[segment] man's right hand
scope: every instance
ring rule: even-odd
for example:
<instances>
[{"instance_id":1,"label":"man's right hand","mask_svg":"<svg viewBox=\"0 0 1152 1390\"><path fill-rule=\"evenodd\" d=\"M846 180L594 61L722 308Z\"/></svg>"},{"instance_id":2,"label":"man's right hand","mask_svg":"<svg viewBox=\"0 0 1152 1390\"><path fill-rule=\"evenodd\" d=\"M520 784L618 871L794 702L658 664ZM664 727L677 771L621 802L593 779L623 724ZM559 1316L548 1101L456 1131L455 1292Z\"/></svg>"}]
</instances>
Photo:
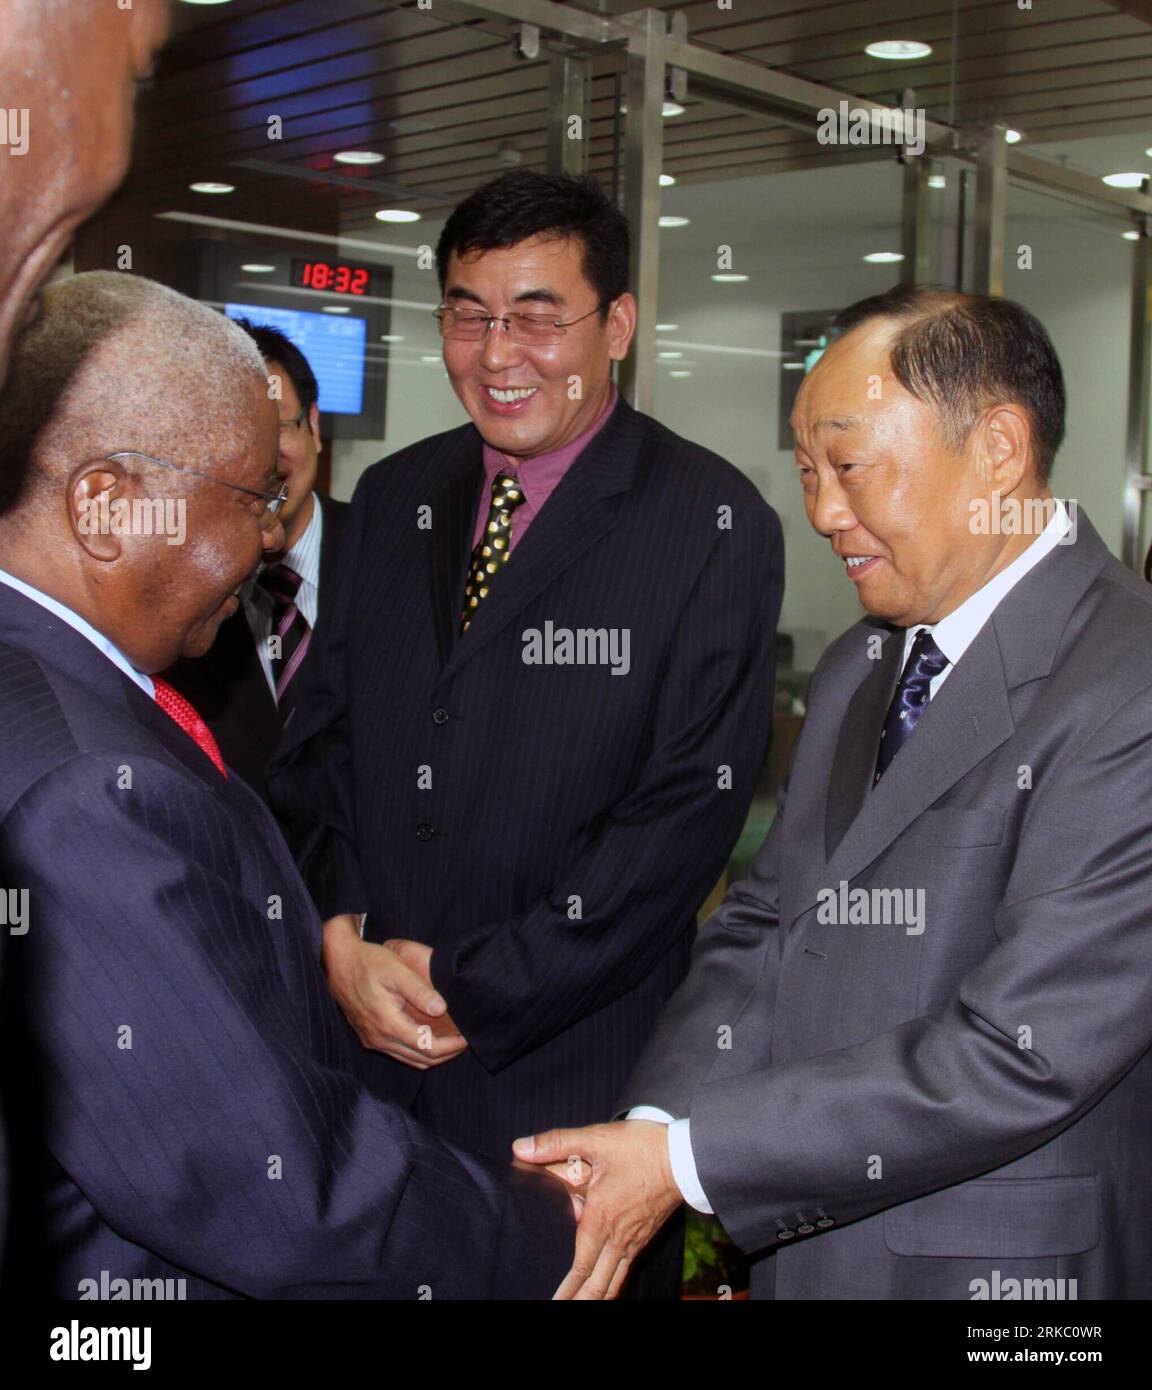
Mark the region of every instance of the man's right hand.
<instances>
[{"instance_id":1,"label":"man's right hand","mask_svg":"<svg viewBox=\"0 0 1152 1390\"><path fill-rule=\"evenodd\" d=\"M418 944L395 939L382 946L361 940L357 916L348 913L328 919L323 930L323 959L330 989L362 1044L421 1071L443 1063L461 1054L468 1046L447 1014L447 1005L427 978L402 958L405 953L415 961L419 954L407 949Z\"/></svg>"}]
</instances>

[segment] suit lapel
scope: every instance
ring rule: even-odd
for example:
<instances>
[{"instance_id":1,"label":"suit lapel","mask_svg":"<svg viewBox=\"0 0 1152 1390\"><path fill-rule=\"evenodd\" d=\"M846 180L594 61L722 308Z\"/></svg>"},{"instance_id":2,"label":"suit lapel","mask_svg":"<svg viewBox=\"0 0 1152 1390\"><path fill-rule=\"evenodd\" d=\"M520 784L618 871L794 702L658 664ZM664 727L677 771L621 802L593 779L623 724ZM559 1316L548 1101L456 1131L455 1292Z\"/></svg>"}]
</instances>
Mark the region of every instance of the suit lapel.
<instances>
[{"instance_id":1,"label":"suit lapel","mask_svg":"<svg viewBox=\"0 0 1152 1390\"><path fill-rule=\"evenodd\" d=\"M904 631L884 629L877 632L883 643L879 659L870 661L870 670L852 696L841 725L830 776L825 821L825 856L830 859L860 811L872 785L880 733L899 676L904 643ZM872 637L861 632L861 640L867 643Z\"/></svg>"},{"instance_id":2,"label":"suit lapel","mask_svg":"<svg viewBox=\"0 0 1152 1390\"><path fill-rule=\"evenodd\" d=\"M605 425L576 459L516 547L490 596L477 611L464 638L453 647L449 664L454 668L471 658L512 621L569 566L615 526L619 517L618 494L629 490L645 436L644 419L620 397ZM460 579L452 621L458 629L466 550L461 559ZM474 522L474 508L467 521Z\"/></svg>"},{"instance_id":3,"label":"suit lapel","mask_svg":"<svg viewBox=\"0 0 1152 1390\"><path fill-rule=\"evenodd\" d=\"M457 448L450 458L444 475L428 498L431 526L429 553L432 604L441 667L447 664L457 641L467 566L471 551L471 537L484 480L482 442L478 433L473 429L464 432Z\"/></svg>"}]
</instances>

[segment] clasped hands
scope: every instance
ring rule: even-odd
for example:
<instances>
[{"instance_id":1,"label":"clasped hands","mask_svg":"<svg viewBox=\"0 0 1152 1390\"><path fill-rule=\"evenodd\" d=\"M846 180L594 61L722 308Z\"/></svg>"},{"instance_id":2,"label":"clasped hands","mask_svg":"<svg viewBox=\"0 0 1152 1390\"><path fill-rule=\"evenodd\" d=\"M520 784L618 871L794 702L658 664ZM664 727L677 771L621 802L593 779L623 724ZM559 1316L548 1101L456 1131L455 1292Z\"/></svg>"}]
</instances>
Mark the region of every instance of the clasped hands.
<instances>
[{"instance_id":1,"label":"clasped hands","mask_svg":"<svg viewBox=\"0 0 1152 1390\"><path fill-rule=\"evenodd\" d=\"M324 925L323 958L330 989L361 1043L420 1071L439 1066L461 1054L469 1046L448 1013L446 1003L433 986L430 975L432 948L409 939L390 939L382 945L361 940L358 919L352 914L331 917Z\"/></svg>"},{"instance_id":2,"label":"clasped hands","mask_svg":"<svg viewBox=\"0 0 1152 1390\"><path fill-rule=\"evenodd\" d=\"M613 1299L618 1295L633 1261L683 1200L671 1171L666 1125L647 1120L627 1120L577 1129L559 1129L515 1141L514 1151L520 1167L542 1167L569 1186L577 1221L574 1262L554 1298L580 1300ZM331 991L362 1044L421 1071L454 1059L469 1047L430 980L432 948L409 939L391 939L381 945L361 940L357 917L346 913L324 923L323 957Z\"/></svg>"}]
</instances>

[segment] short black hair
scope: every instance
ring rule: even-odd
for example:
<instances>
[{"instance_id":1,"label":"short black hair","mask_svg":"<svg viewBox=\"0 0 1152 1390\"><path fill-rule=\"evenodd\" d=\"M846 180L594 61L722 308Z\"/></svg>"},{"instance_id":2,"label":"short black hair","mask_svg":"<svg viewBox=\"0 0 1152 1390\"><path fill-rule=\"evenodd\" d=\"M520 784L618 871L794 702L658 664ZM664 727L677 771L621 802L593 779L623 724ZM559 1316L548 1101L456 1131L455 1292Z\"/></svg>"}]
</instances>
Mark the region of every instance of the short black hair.
<instances>
[{"instance_id":1,"label":"short black hair","mask_svg":"<svg viewBox=\"0 0 1152 1390\"><path fill-rule=\"evenodd\" d=\"M1021 305L1006 298L959 292L932 286L900 286L853 304L836 317L834 328L844 334L874 318L890 318L901 324L893 339L889 356L897 381L914 396L938 408L945 436L954 448L960 448L982 411L1000 402L1011 402L1027 410L1033 425L1035 462L1041 481L1048 482L1054 457L1064 438L1066 397L1062 368L1051 340L1041 323Z\"/></svg>"},{"instance_id":2,"label":"short black hair","mask_svg":"<svg viewBox=\"0 0 1152 1390\"><path fill-rule=\"evenodd\" d=\"M436 261L440 290L444 292L450 255L509 247L535 236L578 237L583 244L583 273L598 294L601 320L606 319L608 305L627 291L629 280L630 237L627 219L594 178L523 170L512 170L481 186L456 207L446 221L437 244Z\"/></svg>"},{"instance_id":3,"label":"short black hair","mask_svg":"<svg viewBox=\"0 0 1152 1390\"><path fill-rule=\"evenodd\" d=\"M254 324L246 318L238 318L234 321L253 339L266 363L272 360L284 367L293 385L303 410L310 413L312 405L317 403L319 391L317 379L305 356L286 334L271 326Z\"/></svg>"}]
</instances>

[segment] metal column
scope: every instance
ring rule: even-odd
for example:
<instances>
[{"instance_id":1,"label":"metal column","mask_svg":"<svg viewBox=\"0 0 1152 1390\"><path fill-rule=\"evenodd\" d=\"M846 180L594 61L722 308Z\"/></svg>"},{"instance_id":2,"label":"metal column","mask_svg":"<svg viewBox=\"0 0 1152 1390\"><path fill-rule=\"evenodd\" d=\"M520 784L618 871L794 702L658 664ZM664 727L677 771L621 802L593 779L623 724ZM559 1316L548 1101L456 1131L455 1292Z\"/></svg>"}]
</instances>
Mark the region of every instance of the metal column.
<instances>
[{"instance_id":1,"label":"metal column","mask_svg":"<svg viewBox=\"0 0 1152 1390\"><path fill-rule=\"evenodd\" d=\"M1122 559L1133 569L1143 572L1143 559L1141 539L1143 509L1147 492L1152 489L1152 478L1148 473L1150 428L1149 413L1152 406L1152 241L1150 219L1142 216L1139 220L1140 235L1134 246L1126 447L1126 467L1122 543Z\"/></svg>"},{"instance_id":2,"label":"metal column","mask_svg":"<svg viewBox=\"0 0 1152 1390\"><path fill-rule=\"evenodd\" d=\"M547 165L549 172L583 175L587 172L590 135L589 113L590 83L589 64L587 58L554 52L550 56L547 150Z\"/></svg>"},{"instance_id":3,"label":"metal column","mask_svg":"<svg viewBox=\"0 0 1152 1390\"><path fill-rule=\"evenodd\" d=\"M924 285L930 280L930 216L928 179L929 163L926 156L905 156L903 173L901 250L904 256L901 279L905 285Z\"/></svg>"},{"instance_id":4,"label":"metal column","mask_svg":"<svg viewBox=\"0 0 1152 1390\"><path fill-rule=\"evenodd\" d=\"M982 137L977 148L977 174L976 181L974 266L972 290L976 293L999 295L1003 294L1003 259L1006 211L1007 161L1006 126L994 125Z\"/></svg>"},{"instance_id":5,"label":"metal column","mask_svg":"<svg viewBox=\"0 0 1152 1390\"><path fill-rule=\"evenodd\" d=\"M661 11L649 9L631 17L638 25L627 41L625 92L628 108L625 123L625 189L624 210L631 228L632 244L631 280L638 311L636 332L628 358L621 365L621 389L634 408L650 413L654 410L656 331L659 278L659 254L660 176L663 152L663 109L666 75L666 17Z\"/></svg>"}]
</instances>

